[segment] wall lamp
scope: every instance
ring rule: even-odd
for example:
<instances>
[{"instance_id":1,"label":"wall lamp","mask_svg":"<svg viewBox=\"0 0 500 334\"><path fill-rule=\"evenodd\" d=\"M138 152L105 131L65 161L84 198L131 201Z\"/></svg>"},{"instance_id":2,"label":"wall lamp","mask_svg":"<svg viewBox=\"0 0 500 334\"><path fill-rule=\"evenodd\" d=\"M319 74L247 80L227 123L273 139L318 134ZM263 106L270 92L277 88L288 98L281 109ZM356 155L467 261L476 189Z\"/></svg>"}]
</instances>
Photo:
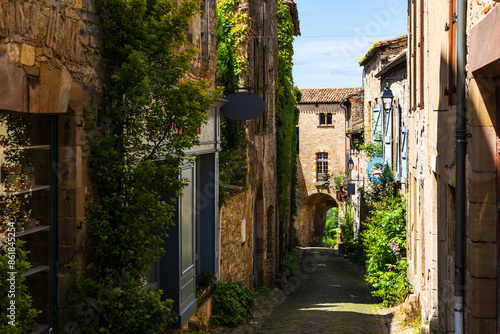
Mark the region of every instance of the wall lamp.
<instances>
[{"instance_id":1,"label":"wall lamp","mask_svg":"<svg viewBox=\"0 0 500 334\"><path fill-rule=\"evenodd\" d=\"M348 161L347 167L348 167L349 172L351 172L352 171L354 167L354 163L351 157L350 157Z\"/></svg>"},{"instance_id":2,"label":"wall lamp","mask_svg":"<svg viewBox=\"0 0 500 334\"><path fill-rule=\"evenodd\" d=\"M394 97L393 93L392 92L389 87L390 85L390 81L401 80L405 79L405 77L401 78L391 78L387 77L386 80L386 85L381 97L384 111L387 113L391 110Z\"/></svg>"}]
</instances>

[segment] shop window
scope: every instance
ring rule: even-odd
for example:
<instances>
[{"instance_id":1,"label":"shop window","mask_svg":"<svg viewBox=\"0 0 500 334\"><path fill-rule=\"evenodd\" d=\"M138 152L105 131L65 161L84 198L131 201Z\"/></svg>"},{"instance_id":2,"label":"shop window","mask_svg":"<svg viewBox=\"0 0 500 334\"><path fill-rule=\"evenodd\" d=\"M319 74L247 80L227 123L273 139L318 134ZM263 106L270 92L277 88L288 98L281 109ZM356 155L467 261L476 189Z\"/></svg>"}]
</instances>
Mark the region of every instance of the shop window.
<instances>
[{"instance_id":1,"label":"shop window","mask_svg":"<svg viewBox=\"0 0 500 334\"><path fill-rule=\"evenodd\" d=\"M32 307L40 311L35 320L34 328L36 332L42 332L49 329L54 322L56 291L53 289L56 275L55 244L55 232L57 231L56 200L57 181L55 136L57 117L52 116L0 114L0 195L1 199L0 222L0 240L7 241L7 234L16 241L9 241L9 245L23 241L23 249L29 252L27 260L30 264L30 269L22 273L25 278L24 284L32 298ZM21 267L12 267L11 272L21 273ZM3 242L0 246L3 252L6 246Z\"/></svg>"}]
</instances>

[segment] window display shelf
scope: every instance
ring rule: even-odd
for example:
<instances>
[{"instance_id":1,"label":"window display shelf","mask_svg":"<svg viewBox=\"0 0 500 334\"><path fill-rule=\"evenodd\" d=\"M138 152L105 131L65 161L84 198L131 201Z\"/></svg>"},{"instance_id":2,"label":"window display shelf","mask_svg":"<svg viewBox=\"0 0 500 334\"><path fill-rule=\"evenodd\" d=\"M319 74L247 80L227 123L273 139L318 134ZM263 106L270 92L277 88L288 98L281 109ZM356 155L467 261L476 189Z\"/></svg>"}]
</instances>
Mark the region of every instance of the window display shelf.
<instances>
[{"instance_id":1,"label":"window display shelf","mask_svg":"<svg viewBox=\"0 0 500 334\"><path fill-rule=\"evenodd\" d=\"M26 261L31 263L32 268L26 271L23 275L26 279L24 283L32 299L31 307L41 311L34 320L36 324L28 333L48 333L51 327L55 326L57 314L57 183L57 139L58 117L54 115L16 114L5 113L1 111L0 116L0 202L7 203L6 208L0 215L1 220L12 226L12 221L17 230L16 237L23 241L23 249L29 252Z\"/></svg>"},{"instance_id":2,"label":"window display shelf","mask_svg":"<svg viewBox=\"0 0 500 334\"><path fill-rule=\"evenodd\" d=\"M42 231L48 231L50 230L50 226L46 225L39 225L41 226L37 226L31 229L26 229L22 232L18 232L16 233L16 237L19 237Z\"/></svg>"},{"instance_id":3,"label":"window display shelf","mask_svg":"<svg viewBox=\"0 0 500 334\"><path fill-rule=\"evenodd\" d=\"M33 149L37 149L50 150L50 145L32 145L28 146L7 146L3 148L5 151L12 150L22 150Z\"/></svg>"},{"instance_id":4,"label":"window display shelf","mask_svg":"<svg viewBox=\"0 0 500 334\"><path fill-rule=\"evenodd\" d=\"M31 192L43 190L50 190L50 186L48 185L39 185L30 188L26 188L18 191L0 191L0 197L2 196L13 195L17 195Z\"/></svg>"},{"instance_id":5,"label":"window display shelf","mask_svg":"<svg viewBox=\"0 0 500 334\"><path fill-rule=\"evenodd\" d=\"M46 324L38 324L35 328L30 331L29 334L41 334L47 332L50 328L50 326Z\"/></svg>"},{"instance_id":6,"label":"window display shelf","mask_svg":"<svg viewBox=\"0 0 500 334\"><path fill-rule=\"evenodd\" d=\"M42 265L35 267L30 269L22 275L26 277L43 271L47 271L50 270L50 266Z\"/></svg>"}]
</instances>

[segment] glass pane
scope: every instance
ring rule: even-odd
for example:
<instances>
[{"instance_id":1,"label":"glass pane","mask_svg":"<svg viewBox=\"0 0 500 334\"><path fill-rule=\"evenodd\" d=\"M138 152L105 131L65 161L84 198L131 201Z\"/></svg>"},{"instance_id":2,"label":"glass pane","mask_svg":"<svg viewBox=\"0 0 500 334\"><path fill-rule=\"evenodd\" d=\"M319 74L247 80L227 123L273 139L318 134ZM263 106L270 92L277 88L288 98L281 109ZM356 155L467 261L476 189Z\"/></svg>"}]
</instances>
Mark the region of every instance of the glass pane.
<instances>
[{"instance_id":1,"label":"glass pane","mask_svg":"<svg viewBox=\"0 0 500 334\"><path fill-rule=\"evenodd\" d=\"M181 174L182 178L189 180L189 184L183 189L183 193L181 199L181 264L181 271L183 272L193 265L194 261L193 247L194 235L194 210L193 193L194 189L193 184L194 177L193 176L194 168L190 168L188 169L182 170Z\"/></svg>"}]
</instances>

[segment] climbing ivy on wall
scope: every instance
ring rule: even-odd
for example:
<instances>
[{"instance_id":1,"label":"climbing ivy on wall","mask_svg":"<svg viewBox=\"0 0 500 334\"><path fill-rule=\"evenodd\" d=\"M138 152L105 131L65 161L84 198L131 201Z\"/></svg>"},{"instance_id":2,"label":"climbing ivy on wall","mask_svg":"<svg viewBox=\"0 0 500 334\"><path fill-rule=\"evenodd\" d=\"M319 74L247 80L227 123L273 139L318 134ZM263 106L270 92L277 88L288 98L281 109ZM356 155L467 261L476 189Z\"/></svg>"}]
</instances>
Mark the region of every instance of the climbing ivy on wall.
<instances>
[{"instance_id":1,"label":"climbing ivy on wall","mask_svg":"<svg viewBox=\"0 0 500 334\"><path fill-rule=\"evenodd\" d=\"M297 168L297 153L296 148L298 140L296 132L296 127L298 123L299 111L296 105L300 98L300 91L293 86L292 71L293 41L294 27L288 6L277 0L278 38L278 77L276 111L277 165L279 212L281 229L291 237L293 218L297 210L296 204ZM237 52L238 45L246 40L250 25L248 15L236 10L240 0L219 0L217 4L218 23L217 28L218 69L217 76L218 84L225 86L225 94L232 93L237 86L239 77L248 73L247 62L243 55ZM223 149L220 155L221 182L244 185L246 173L234 173L242 170L233 164L240 164L244 161L239 154L239 149L243 136L238 122L223 118L221 126L222 144Z\"/></svg>"},{"instance_id":2,"label":"climbing ivy on wall","mask_svg":"<svg viewBox=\"0 0 500 334\"><path fill-rule=\"evenodd\" d=\"M248 75L248 65L247 60L242 53L237 52L238 45L247 39L250 26L250 19L247 13L243 13L238 10L239 0L219 0L217 4L217 84L224 87L224 95L226 96L235 92L238 86L238 77ZM229 184L241 186L245 185L247 172L245 160L241 156L240 149L243 138L243 136L239 121L229 119L221 115L221 143L222 150L219 155L220 178L222 183L220 196L221 204L224 202L224 185Z\"/></svg>"},{"instance_id":3,"label":"climbing ivy on wall","mask_svg":"<svg viewBox=\"0 0 500 334\"><path fill-rule=\"evenodd\" d=\"M198 0L101 0L104 17L105 47L112 65L112 78L105 88L105 114L99 122L105 135L95 135L89 124L93 115L86 113L86 128L95 136L89 136L90 152L88 173L95 186L95 200L86 204L86 220L89 225L91 254L91 263L77 282L73 293L68 295L63 319L66 327L79 329L79 333L158 333L175 321L171 311L171 301L161 300L161 292L144 288L146 281L145 272L153 261L157 261L164 251L160 246L167 237L167 228L173 224L173 214L175 202L186 182L178 178L181 164L188 159L183 151L198 143L199 126L207 120L206 111L218 97L219 92L209 92L207 81L187 82L185 78L196 50L187 48L185 33L193 16L199 13Z\"/></svg>"},{"instance_id":4,"label":"climbing ivy on wall","mask_svg":"<svg viewBox=\"0 0 500 334\"><path fill-rule=\"evenodd\" d=\"M294 28L292 18L288 6L277 1L278 29L278 74L277 97L276 115L277 143L277 168L278 188L279 212L281 231L289 234L293 233L293 218L296 213L297 159L297 152L296 148L298 139L296 133L296 126L298 125L299 111L296 106L301 97L300 91L293 84L292 72L293 40Z\"/></svg>"}]
</instances>

